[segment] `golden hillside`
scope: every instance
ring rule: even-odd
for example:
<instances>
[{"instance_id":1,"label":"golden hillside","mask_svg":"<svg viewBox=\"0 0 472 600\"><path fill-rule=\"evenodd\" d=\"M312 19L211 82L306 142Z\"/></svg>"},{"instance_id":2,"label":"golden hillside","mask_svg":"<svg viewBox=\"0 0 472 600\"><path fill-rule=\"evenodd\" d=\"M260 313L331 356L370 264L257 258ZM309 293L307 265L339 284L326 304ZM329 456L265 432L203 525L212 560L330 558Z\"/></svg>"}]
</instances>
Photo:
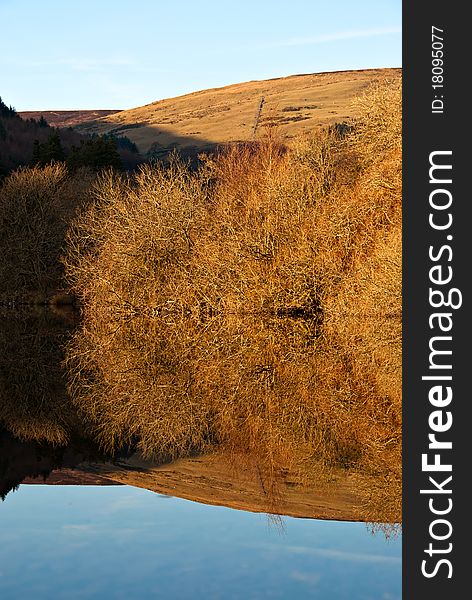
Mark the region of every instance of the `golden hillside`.
<instances>
[{"instance_id":1,"label":"golden hillside","mask_svg":"<svg viewBox=\"0 0 472 600\"><path fill-rule=\"evenodd\" d=\"M167 153L172 147L202 150L210 148L217 144L235 141L247 141L259 136L266 126L273 123L282 137L290 138L320 126L346 120L356 116L351 105L352 100L374 81L400 77L401 69L373 69L369 70L298 75L261 81L254 81L201 91L174 98L161 100L148 105L108 115L102 118L78 125L77 130L86 133L114 133L128 136L138 147L141 152L157 156Z\"/></svg>"}]
</instances>

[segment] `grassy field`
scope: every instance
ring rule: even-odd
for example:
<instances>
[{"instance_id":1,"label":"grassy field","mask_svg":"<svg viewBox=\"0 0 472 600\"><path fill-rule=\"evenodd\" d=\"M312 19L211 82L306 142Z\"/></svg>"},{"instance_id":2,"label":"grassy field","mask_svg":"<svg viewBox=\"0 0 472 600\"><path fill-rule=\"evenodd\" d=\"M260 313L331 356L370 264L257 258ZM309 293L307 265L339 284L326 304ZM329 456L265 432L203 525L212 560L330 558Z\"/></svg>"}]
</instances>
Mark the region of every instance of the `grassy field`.
<instances>
[{"instance_id":1,"label":"grassy field","mask_svg":"<svg viewBox=\"0 0 472 600\"><path fill-rule=\"evenodd\" d=\"M83 123L77 126L77 130L86 133L105 133L113 131L126 136L136 143L142 155L149 152L158 156L174 146L180 150L191 147L201 150L234 141L248 141L261 136L269 125L276 126L281 139L291 139L302 134L315 131L318 127L348 120L358 115L357 109L352 105L352 100L373 83L388 78L399 78L400 69L375 69L371 70L299 75L262 81L254 81L201 91L178 97L158 101L148 105L111 114L103 118ZM255 137L254 126L262 97L264 99Z\"/></svg>"}]
</instances>

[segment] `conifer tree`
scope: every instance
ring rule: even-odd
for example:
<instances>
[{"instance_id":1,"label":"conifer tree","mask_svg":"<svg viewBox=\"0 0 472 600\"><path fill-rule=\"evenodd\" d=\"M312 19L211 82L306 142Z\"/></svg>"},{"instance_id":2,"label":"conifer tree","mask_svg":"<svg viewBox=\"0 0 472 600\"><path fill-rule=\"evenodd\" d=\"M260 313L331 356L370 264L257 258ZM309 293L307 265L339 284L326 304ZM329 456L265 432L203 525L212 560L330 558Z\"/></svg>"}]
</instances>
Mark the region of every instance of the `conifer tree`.
<instances>
[{"instance_id":1,"label":"conifer tree","mask_svg":"<svg viewBox=\"0 0 472 600\"><path fill-rule=\"evenodd\" d=\"M41 144L38 140L34 140L33 153L33 164L45 165L54 162L65 161L65 154L58 131L57 130L51 133L47 141Z\"/></svg>"}]
</instances>

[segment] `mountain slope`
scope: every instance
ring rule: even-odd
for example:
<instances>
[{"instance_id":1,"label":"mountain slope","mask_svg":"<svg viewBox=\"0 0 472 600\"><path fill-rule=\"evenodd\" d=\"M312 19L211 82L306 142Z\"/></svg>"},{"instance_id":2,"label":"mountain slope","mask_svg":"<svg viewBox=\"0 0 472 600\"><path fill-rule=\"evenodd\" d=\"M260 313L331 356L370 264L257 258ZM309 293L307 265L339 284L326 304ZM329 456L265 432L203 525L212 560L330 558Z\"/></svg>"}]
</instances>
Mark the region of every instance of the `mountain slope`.
<instances>
[{"instance_id":1,"label":"mountain slope","mask_svg":"<svg viewBox=\"0 0 472 600\"><path fill-rule=\"evenodd\" d=\"M49 110L44 111L25 111L17 113L24 119L30 119L39 120L42 116L50 126L60 128L74 127L85 121L89 121L119 112L119 110L59 110L55 111Z\"/></svg>"},{"instance_id":2,"label":"mountain slope","mask_svg":"<svg viewBox=\"0 0 472 600\"><path fill-rule=\"evenodd\" d=\"M373 69L360 71L348 71L300 75L262 81L254 81L201 91L178 97L158 101L148 105L115 113L77 126L77 130L86 133L113 133L125 135L135 142L141 152L157 156L167 153L172 147L201 150L232 141L248 141L260 136L268 125L276 125L278 134L287 139L320 126L346 120L357 115L351 105L352 100L374 81L400 77L401 69Z\"/></svg>"}]
</instances>

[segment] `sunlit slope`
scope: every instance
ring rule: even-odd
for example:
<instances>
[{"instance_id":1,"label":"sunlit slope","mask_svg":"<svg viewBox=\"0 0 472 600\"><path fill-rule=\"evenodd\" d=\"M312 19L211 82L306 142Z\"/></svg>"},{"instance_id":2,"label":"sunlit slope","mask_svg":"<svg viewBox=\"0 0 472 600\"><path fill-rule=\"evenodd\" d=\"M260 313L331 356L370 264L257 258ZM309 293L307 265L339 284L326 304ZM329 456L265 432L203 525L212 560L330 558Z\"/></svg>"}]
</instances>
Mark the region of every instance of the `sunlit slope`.
<instances>
[{"instance_id":1,"label":"sunlit slope","mask_svg":"<svg viewBox=\"0 0 472 600\"><path fill-rule=\"evenodd\" d=\"M143 153L151 152L158 155L174 147L181 148L190 147L203 149L218 144L234 141L247 141L258 137L269 124L277 125L278 135L289 139L319 126L346 120L356 116L350 102L372 82L400 77L401 69L375 69L369 70L299 75L262 81L254 81L201 91L174 98L161 100L145 106L112 114L96 120L80 124L77 128L81 132L96 133L114 132L127 136L138 145L139 150Z\"/></svg>"}]
</instances>

